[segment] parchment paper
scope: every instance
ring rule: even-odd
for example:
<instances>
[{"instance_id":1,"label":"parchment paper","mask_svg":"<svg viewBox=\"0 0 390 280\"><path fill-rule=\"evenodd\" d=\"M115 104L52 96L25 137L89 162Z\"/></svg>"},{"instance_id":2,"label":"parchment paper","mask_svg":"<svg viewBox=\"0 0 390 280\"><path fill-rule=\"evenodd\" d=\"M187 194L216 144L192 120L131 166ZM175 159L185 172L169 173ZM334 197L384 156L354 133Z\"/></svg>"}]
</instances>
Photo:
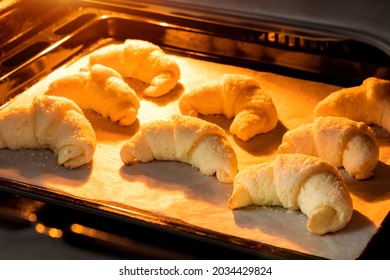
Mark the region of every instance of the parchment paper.
<instances>
[{"instance_id":1,"label":"parchment paper","mask_svg":"<svg viewBox=\"0 0 390 280\"><path fill-rule=\"evenodd\" d=\"M380 138L380 162L375 171L374 177L364 181L353 180L342 170L354 202L354 213L351 222L342 230L336 233L317 236L309 233L306 228L307 217L299 211L290 211L280 207L268 207L252 206L232 211L227 209L227 202L233 188L231 184L220 183L215 177L205 176L188 164L177 162L164 162L140 163L125 167L118 154L123 143L131 137L144 122L169 116L179 112L177 101L181 94L195 84L220 78L224 73L241 73L251 75L259 79L263 88L273 99L279 115L279 123L273 131L254 137L248 142L244 142L229 134L229 139L237 154L240 169L250 165L272 160L283 135L286 131L299 125L312 122L314 106L323 98L339 88L335 86L291 78L265 72L256 72L251 70L182 57L174 56L181 68L181 82L168 95L158 98L150 98L140 95L141 103L137 122L129 127L121 127L117 124L103 118L94 112L84 111L97 133L98 142L93 162L76 170L69 170L57 165L55 154L48 150L29 150L13 151L6 149L0 150L0 177L7 178L40 186L84 199L95 200L125 208L130 206L178 219L190 224L220 232L280 247L331 259L354 259L358 257L389 211L390 199L389 185L390 179L390 144L386 138ZM27 90L23 94L43 94L49 82L62 74L77 70L86 64L86 56L73 64L59 69ZM210 116L202 118L218 124L228 131L231 121L222 116ZM129 83L139 92L144 85L139 82L128 79Z\"/></svg>"}]
</instances>

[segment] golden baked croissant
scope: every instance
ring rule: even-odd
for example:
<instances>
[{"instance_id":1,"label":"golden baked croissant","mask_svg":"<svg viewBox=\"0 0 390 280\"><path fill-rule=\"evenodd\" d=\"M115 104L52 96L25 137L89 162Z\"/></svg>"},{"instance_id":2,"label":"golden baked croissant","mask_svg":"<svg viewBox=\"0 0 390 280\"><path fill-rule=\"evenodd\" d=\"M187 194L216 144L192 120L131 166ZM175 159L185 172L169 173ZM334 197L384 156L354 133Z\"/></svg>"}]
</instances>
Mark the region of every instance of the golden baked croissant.
<instances>
[{"instance_id":1,"label":"golden baked croissant","mask_svg":"<svg viewBox=\"0 0 390 280\"><path fill-rule=\"evenodd\" d=\"M244 207L253 204L257 205L282 206L285 208L293 210L301 210L304 214L308 216L307 228L310 232L320 235L330 232L338 231L347 225L351 218L353 213L353 203L344 181L336 168L327 161L311 156L299 154L278 154L273 161L247 167L239 171L235 178L233 192L229 200L229 208L234 209Z\"/></svg>"},{"instance_id":2,"label":"golden baked croissant","mask_svg":"<svg viewBox=\"0 0 390 280\"><path fill-rule=\"evenodd\" d=\"M246 75L236 74L225 74L221 80L213 82L208 82L195 88L189 92L182 95L179 101L179 106L182 113L188 115L196 117L199 113L204 115L219 114L223 114L228 118L234 118L230 128L230 132L246 142L248 140L257 134L268 132L276 127L278 120L277 112L271 97L262 90L258 81L254 78Z\"/></svg>"},{"instance_id":3,"label":"golden baked croissant","mask_svg":"<svg viewBox=\"0 0 390 280\"><path fill-rule=\"evenodd\" d=\"M337 167L344 167L350 176L359 179L365 179L370 177L379 160L379 148L377 140L374 133L370 127L362 122L357 122L346 118L328 116L330 117L319 117L315 118L313 123L300 126L286 132L278 149L278 153L298 153L317 156L330 162Z\"/></svg>"},{"instance_id":4,"label":"golden baked croissant","mask_svg":"<svg viewBox=\"0 0 390 280\"><path fill-rule=\"evenodd\" d=\"M374 124L378 126L383 127L390 133L390 81L371 77L364 80L362 84L359 86L342 89L333 93L318 103L314 111L314 116L339 116L348 118L357 121L361 121L367 124Z\"/></svg>"},{"instance_id":5,"label":"golden baked croissant","mask_svg":"<svg viewBox=\"0 0 390 280\"><path fill-rule=\"evenodd\" d=\"M122 148L120 154L122 161L126 164L130 164L137 161L144 162L155 160L178 161L188 163L199 170L205 175L212 175L215 173L218 180L225 183L232 183L237 171L237 161L235 153L228 141L225 131L218 126L200 119L187 116L175 115L170 119L152 121L144 124L141 128Z\"/></svg>"},{"instance_id":6,"label":"golden baked croissant","mask_svg":"<svg viewBox=\"0 0 390 280\"><path fill-rule=\"evenodd\" d=\"M72 100L62 97L48 96L36 97L32 100L20 95L16 99L10 103L0 111L0 148L7 148L15 150L20 149L31 149L48 148L54 151L58 156L58 163L69 169L77 168L91 161L95 150L96 142L95 132L89 122L84 116L81 109Z\"/></svg>"},{"instance_id":7,"label":"golden baked croissant","mask_svg":"<svg viewBox=\"0 0 390 280\"><path fill-rule=\"evenodd\" d=\"M90 65L97 64L102 64L116 70L124 77L129 77L137 79L150 85L145 89L143 93L148 96L155 97L161 96L167 93L175 87L180 77L180 69L178 64L158 46L152 43L146 41L133 39L128 39L122 44L110 45L96 51L91 54L89 60Z\"/></svg>"},{"instance_id":8,"label":"golden baked croissant","mask_svg":"<svg viewBox=\"0 0 390 280\"><path fill-rule=\"evenodd\" d=\"M90 109L115 122L118 121L120 125L127 126L131 125L136 119L140 103L138 97L134 91L123 79L116 71L103 65L96 64L88 68L84 68L75 74L66 75L55 80L49 85L49 90L44 94L49 95L63 96L73 100L83 109Z\"/></svg>"}]
</instances>

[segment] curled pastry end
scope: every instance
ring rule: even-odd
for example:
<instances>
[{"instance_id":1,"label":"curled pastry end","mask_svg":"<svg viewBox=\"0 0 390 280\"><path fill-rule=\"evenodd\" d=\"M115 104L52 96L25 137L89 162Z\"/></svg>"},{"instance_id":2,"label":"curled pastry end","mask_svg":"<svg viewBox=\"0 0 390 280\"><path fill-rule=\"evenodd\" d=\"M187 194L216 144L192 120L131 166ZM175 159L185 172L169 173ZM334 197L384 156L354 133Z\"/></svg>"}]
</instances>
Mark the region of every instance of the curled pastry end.
<instances>
[{"instance_id":1,"label":"curled pastry end","mask_svg":"<svg viewBox=\"0 0 390 280\"><path fill-rule=\"evenodd\" d=\"M240 184L236 184L233 191L228 203L228 208L232 210L250 205L253 203L249 193L246 189L245 187Z\"/></svg>"}]
</instances>

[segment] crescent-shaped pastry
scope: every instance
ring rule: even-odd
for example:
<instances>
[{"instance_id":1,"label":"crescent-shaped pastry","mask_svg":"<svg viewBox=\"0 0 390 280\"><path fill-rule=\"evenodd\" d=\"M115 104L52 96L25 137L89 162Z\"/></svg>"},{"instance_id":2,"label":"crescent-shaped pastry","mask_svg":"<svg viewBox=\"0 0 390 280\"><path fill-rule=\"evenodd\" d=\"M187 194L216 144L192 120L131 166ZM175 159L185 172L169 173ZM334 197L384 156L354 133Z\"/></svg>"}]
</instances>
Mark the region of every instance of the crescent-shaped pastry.
<instances>
[{"instance_id":1,"label":"crescent-shaped pastry","mask_svg":"<svg viewBox=\"0 0 390 280\"><path fill-rule=\"evenodd\" d=\"M124 77L129 77L137 79L148 84L148 86L143 93L148 96L153 97L158 97L166 94L175 87L180 77L180 69L178 64L172 57L167 54L158 46L148 41L132 39L128 39L122 44L109 45L94 52L90 55L89 61L90 65L97 64L101 64L114 69Z\"/></svg>"},{"instance_id":2,"label":"crescent-shaped pastry","mask_svg":"<svg viewBox=\"0 0 390 280\"><path fill-rule=\"evenodd\" d=\"M371 77L363 81L363 83L359 86L342 89L333 93L318 103L314 111L315 116L336 116L345 117L357 121L361 121L367 124L374 124L384 128L390 133L390 81Z\"/></svg>"},{"instance_id":3,"label":"crescent-shaped pastry","mask_svg":"<svg viewBox=\"0 0 390 280\"><path fill-rule=\"evenodd\" d=\"M178 115L174 115L171 119L153 121L142 125L140 129L122 148L120 154L122 161L126 164L130 164L137 161L144 162L149 162L153 160L178 161L188 163L199 170L203 175L211 175L215 174L218 180L225 183L232 183L237 171L237 162L236 155L227 138L225 131L216 125L194 117Z\"/></svg>"},{"instance_id":4,"label":"crescent-shaped pastry","mask_svg":"<svg viewBox=\"0 0 390 280\"><path fill-rule=\"evenodd\" d=\"M350 176L359 179L365 179L371 176L379 160L379 146L374 133L370 127L362 122L357 122L346 118L329 116L327 117L319 117L315 118L313 123L300 126L286 132L283 137L282 142L278 149L278 153L298 153L317 156L330 162L337 167L344 167Z\"/></svg>"},{"instance_id":5,"label":"crescent-shaped pastry","mask_svg":"<svg viewBox=\"0 0 390 280\"><path fill-rule=\"evenodd\" d=\"M102 65L96 64L88 68L82 68L78 73L66 75L59 78L50 83L48 91L44 94L48 95L63 96L73 100L83 109L89 109L94 111L106 118L110 118L114 122L118 121L121 126L129 126L135 121L140 105L139 99L135 92L123 79L116 71Z\"/></svg>"},{"instance_id":6,"label":"crescent-shaped pastry","mask_svg":"<svg viewBox=\"0 0 390 280\"><path fill-rule=\"evenodd\" d=\"M221 80L209 82L203 84L182 95L179 101L179 106L182 113L188 115L197 117L199 113L205 115L222 114L229 118L234 118L230 128L230 132L242 140L247 141L254 136L258 134L268 132L276 127L278 120L277 112L271 97L265 93L256 79L250 76L238 74L225 74Z\"/></svg>"},{"instance_id":7,"label":"crescent-shaped pastry","mask_svg":"<svg viewBox=\"0 0 390 280\"><path fill-rule=\"evenodd\" d=\"M274 161L267 162L249 167L239 171L235 178L233 192L229 200L229 208L234 209L244 207L253 204L257 205L282 206L285 208L293 210L300 210L308 216L307 228L310 232L320 235L330 232L335 232L345 227L349 222L353 213L353 203L342 177L334 166L327 161L311 156L299 154L280 154L276 156Z\"/></svg>"},{"instance_id":8,"label":"crescent-shaped pastry","mask_svg":"<svg viewBox=\"0 0 390 280\"><path fill-rule=\"evenodd\" d=\"M36 97L31 100L21 95L0 111L0 148L7 148L15 150L22 149L52 149L58 156L58 163L69 169L77 168L91 161L93 156L96 144L96 139L95 132L89 122L84 116L81 109L72 100L62 97L48 96Z\"/></svg>"}]
</instances>

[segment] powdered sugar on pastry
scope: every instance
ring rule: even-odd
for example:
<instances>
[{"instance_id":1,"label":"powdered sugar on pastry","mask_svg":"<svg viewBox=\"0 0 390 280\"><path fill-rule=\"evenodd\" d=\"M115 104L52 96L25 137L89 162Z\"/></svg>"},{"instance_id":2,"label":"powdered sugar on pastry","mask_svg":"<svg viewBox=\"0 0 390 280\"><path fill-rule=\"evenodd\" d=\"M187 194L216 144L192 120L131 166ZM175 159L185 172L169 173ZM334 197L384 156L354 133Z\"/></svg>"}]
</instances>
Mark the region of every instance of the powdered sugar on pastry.
<instances>
[{"instance_id":1,"label":"powdered sugar on pastry","mask_svg":"<svg viewBox=\"0 0 390 280\"><path fill-rule=\"evenodd\" d=\"M89 62L90 65L101 64L114 69L124 77L129 77L137 79L148 84L148 86L143 93L148 96L155 97L161 96L166 94L175 87L180 77L180 69L175 60L168 55L158 46L150 42L142 40L128 39L122 44L109 45L94 52L90 55Z\"/></svg>"},{"instance_id":2,"label":"powdered sugar on pastry","mask_svg":"<svg viewBox=\"0 0 390 280\"><path fill-rule=\"evenodd\" d=\"M9 105L0 111L0 148L7 148L15 150L20 149L44 149L48 148L54 151L58 156L58 163L70 169L77 168L91 161L93 156L96 144L96 138L95 133L90 123L84 116L80 108L72 101L63 97L48 96L36 97L30 103L29 96L19 95L16 102ZM26 98L26 102L22 101Z\"/></svg>"},{"instance_id":3,"label":"powdered sugar on pastry","mask_svg":"<svg viewBox=\"0 0 390 280\"><path fill-rule=\"evenodd\" d=\"M339 116L348 118L357 121L361 121L367 124L374 124L384 128L390 133L390 81L371 77L364 80L362 84L359 86L342 89L333 93L318 103L314 111L315 116Z\"/></svg>"},{"instance_id":4,"label":"powdered sugar on pastry","mask_svg":"<svg viewBox=\"0 0 390 280\"><path fill-rule=\"evenodd\" d=\"M159 120L149 122L144 124L141 128L122 148L120 154L122 161L126 164L131 164L137 161L146 162L155 160L178 161L188 163L199 170L205 175L211 175L216 174L218 180L225 183L232 183L237 171L237 161L235 153L228 141L225 131L216 125L197 118L188 116L174 115L171 119Z\"/></svg>"},{"instance_id":5,"label":"powdered sugar on pastry","mask_svg":"<svg viewBox=\"0 0 390 280\"><path fill-rule=\"evenodd\" d=\"M278 153L298 153L316 156L329 161L337 167L344 167L350 176L359 179L365 179L371 176L379 160L379 146L374 133L370 127L362 122L357 122L346 118L328 116L330 117L319 117L315 118L313 123L300 126L286 132L283 137L282 142L278 149Z\"/></svg>"},{"instance_id":6,"label":"powdered sugar on pastry","mask_svg":"<svg viewBox=\"0 0 390 280\"><path fill-rule=\"evenodd\" d=\"M91 109L106 118L110 118L114 122L118 121L120 125L127 126L131 125L136 119L137 114L140 104L138 97L134 91L122 78L115 70L104 66L96 64L88 68L83 68L78 72L74 74L65 75L53 81L50 85L46 95L63 96L73 100L83 109Z\"/></svg>"},{"instance_id":7,"label":"powdered sugar on pastry","mask_svg":"<svg viewBox=\"0 0 390 280\"><path fill-rule=\"evenodd\" d=\"M270 96L263 91L258 81L254 78L250 76L239 74L225 74L221 80L211 82L207 82L197 87L182 95L179 101L180 111L186 115L197 116L199 113L204 115L219 114L223 114L228 118L234 118L230 128L230 132L246 142L248 140L257 134L268 132L276 127L278 121L278 117L276 109Z\"/></svg>"},{"instance_id":8,"label":"powdered sugar on pastry","mask_svg":"<svg viewBox=\"0 0 390 280\"><path fill-rule=\"evenodd\" d=\"M229 200L229 208L234 209L244 207L252 204L261 205L269 205L282 206L285 208L293 210L300 210L308 216L307 227L310 232L320 235L330 232L335 232L345 227L351 219L353 211L353 206L351 197L341 176L336 168L327 161L311 156L299 154L281 154L276 156L274 161L264 163L248 167L240 171L235 178L233 192Z\"/></svg>"}]
</instances>

